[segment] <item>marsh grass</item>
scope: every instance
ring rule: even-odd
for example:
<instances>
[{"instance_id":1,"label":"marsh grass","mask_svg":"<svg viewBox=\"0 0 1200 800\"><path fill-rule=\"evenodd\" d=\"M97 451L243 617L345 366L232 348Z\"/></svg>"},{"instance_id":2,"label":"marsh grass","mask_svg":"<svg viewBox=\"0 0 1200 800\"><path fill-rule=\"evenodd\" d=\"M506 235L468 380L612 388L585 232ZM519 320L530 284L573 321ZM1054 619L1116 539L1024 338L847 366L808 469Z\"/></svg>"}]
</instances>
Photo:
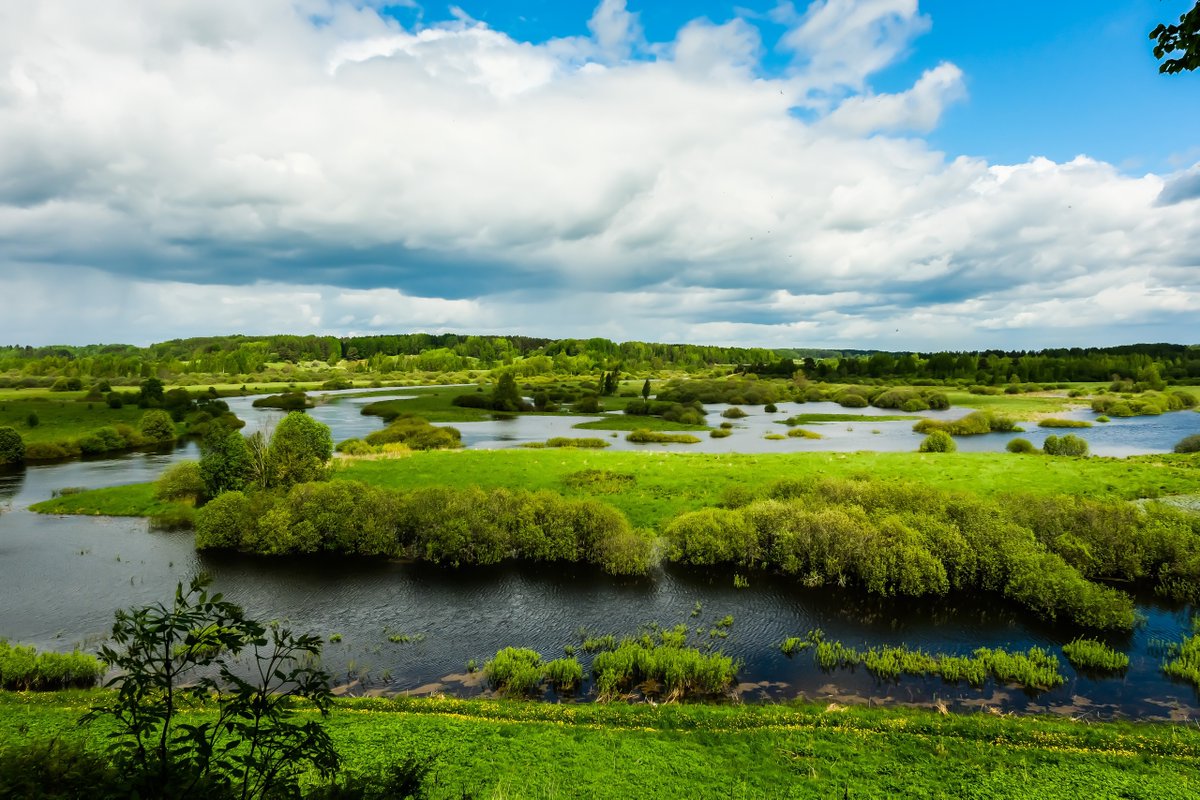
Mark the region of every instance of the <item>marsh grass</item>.
<instances>
[{"instance_id":1,"label":"marsh grass","mask_svg":"<svg viewBox=\"0 0 1200 800\"><path fill-rule=\"evenodd\" d=\"M632 443L657 443L668 444L672 443L689 444L700 443L700 439L690 434L670 433L649 430L645 428L640 428L626 435L626 440Z\"/></svg>"},{"instance_id":2,"label":"marsh grass","mask_svg":"<svg viewBox=\"0 0 1200 800\"><path fill-rule=\"evenodd\" d=\"M1091 422L1080 420L1074 420L1054 418L1047 418L1039 421L1037 426L1045 428L1089 428L1093 426Z\"/></svg>"},{"instance_id":3,"label":"marsh grass","mask_svg":"<svg viewBox=\"0 0 1200 800\"><path fill-rule=\"evenodd\" d=\"M822 434L802 428L792 428L787 431L787 437L800 438L812 440L819 440L824 438Z\"/></svg>"},{"instance_id":4,"label":"marsh grass","mask_svg":"<svg viewBox=\"0 0 1200 800\"><path fill-rule=\"evenodd\" d=\"M1057 658L1042 648L1032 647L1026 652L1011 652L1000 649L978 648L969 656L931 654L901 646L881 646L860 650L846 646L838 641L828 641L809 635L808 640L817 639L813 657L820 668L827 671L861 666L881 680L897 680L902 676L938 676L948 683L966 682L974 686L981 686L989 676L1003 683L1014 683L1030 690L1047 690L1064 684Z\"/></svg>"},{"instance_id":5,"label":"marsh grass","mask_svg":"<svg viewBox=\"0 0 1200 800\"><path fill-rule=\"evenodd\" d=\"M96 685L103 673L103 667L95 657L76 651L71 653L39 652L33 647L24 647L10 644L4 639L0 639L0 688L12 691L49 691L73 688L86 688Z\"/></svg>"},{"instance_id":6,"label":"marsh grass","mask_svg":"<svg viewBox=\"0 0 1200 800\"><path fill-rule=\"evenodd\" d=\"M1125 670L1129 665L1129 659L1128 655L1115 650L1100 642L1093 639L1078 638L1062 646L1063 652L1067 659L1076 670L1095 672L1119 672Z\"/></svg>"}]
</instances>

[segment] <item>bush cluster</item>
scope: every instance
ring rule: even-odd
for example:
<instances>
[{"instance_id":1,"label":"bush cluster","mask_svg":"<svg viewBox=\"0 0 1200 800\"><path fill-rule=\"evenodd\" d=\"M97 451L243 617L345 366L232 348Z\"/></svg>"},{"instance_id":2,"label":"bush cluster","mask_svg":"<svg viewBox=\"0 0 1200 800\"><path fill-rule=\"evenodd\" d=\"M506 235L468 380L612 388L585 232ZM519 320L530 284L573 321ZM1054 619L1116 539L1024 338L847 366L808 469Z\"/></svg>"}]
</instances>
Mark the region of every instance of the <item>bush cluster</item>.
<instances>
[{"instance_id":1,"label":"bush cluster","mask_svg":"<svg viewBox=\"0 0 1200 800\"><path fill-rule=\"evenodd\" d=\"M508 560L591 562L614 574L643 574L653 563L653 538L632 528L622 513L597 501L566 499L553 493L465 488L433 487L404 492L347 481L300 483L285 494L226 492L199 509L196 520L196 545L198 549L227 548L270 555L327 552L415 559L448 565L493 564Z\"/></svg>"},{"instance_id":2,"label":"bush cluster","mask_svg":"<svg viewBox=\"0 0 1200 800\"><path fill-rule=\"evenodd\" d=\"M926 485L863 480L782 480L763 497L739 497L736 504L681 514L665 526L663 534L667 558L689 564L720 564L777 569L810 585L856 586L872 594L913 596L982 591L997 592L1049 619L1063 618L1093 628L1131 629L1135 621L1131 597L1094 581L1133 581L1179 599L1200 596L1200 519L1163 507L1141 508L1123 503L1085 500L1067 496L1013 496L992 500L934 489Z\"/></svg>"},{"instance_id":3,"label":"bush cluster","mask_svg":"<svg viewBox=\"0 0 1200 800\"><path fill-rule=\"evenodd\" d=\"M1060 437L1053 435L1047 437L1043 443L1043 452L1048 455L1060 456L1083 457L1089 455L1089 446L1086 440L1070 434Z\"/></svg>"},{"instance_id":4,"label":"bush cluster","mask_svg":"<svg viewBox=\"0 0 1200 800\"><path fill-rule=\"evenodd\" d=\"M1114 395L1106 394L1094 398L1091 405L1093 411L1112 417L1126 417L1146 415L1158 415L1172 411L1194 408L1197 404L1196 396L1181 390L1168 392L1150 391L1135 395L1131 394Z\"/></svg>"},{"instance_id":5,"label":"bush cluster","mask_svg":"<svg viewBox=\"0 0 1200 800\"><path fill-rule=\"evenodd\" d=\"M460 431L454 427L433 425L423 418L406 414L395 418L384 429L372 432L365 439L366 444L376 448L393 443L401 443L413 450L452 449L462 446Z\"/></svg>"},{"instance_id":6,"label":"bush cluster","mask_svg":"<svg viewBox=\"0 0 1200 800\"><path fill-rule=\"evenodd\" d=\"M591 668L600 699L610 699L639 685L648 693L659 692L672 699L690 695L715 695L727 692L734 682L738 667L732 658L720 652L704 653L698 649L686 646L687 628L681 625L673 629L643 633L637 637L626 637L610 649L604 649L594 657Z\"/></svg>"},{"instance_id":7,"label":"bush cluster","mask_svg":"<svg viewBox=\"0 0 1200 800\"><path fill-rule=\"evenodd\" d=\"M985 411L974 411L957 420L942 420L924 419L916 423L913 427L914 432L926 434L936 431L943 431L954 436L979 435L995 432L1010 432L1017 430L1014 419Z\"/></svg>"}]
</instances>

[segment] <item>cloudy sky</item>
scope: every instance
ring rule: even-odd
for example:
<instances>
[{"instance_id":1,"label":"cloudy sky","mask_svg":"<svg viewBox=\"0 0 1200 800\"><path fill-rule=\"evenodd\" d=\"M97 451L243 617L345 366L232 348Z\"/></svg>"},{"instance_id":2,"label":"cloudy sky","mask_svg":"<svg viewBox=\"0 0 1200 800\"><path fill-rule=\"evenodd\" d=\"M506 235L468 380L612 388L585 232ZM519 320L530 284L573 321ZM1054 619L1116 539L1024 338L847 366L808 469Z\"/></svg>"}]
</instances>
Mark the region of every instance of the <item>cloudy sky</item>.
<instances>
[{"instance_id":1,"label":"cloudy sky","mask_svg":"<svg viewBox=\"0 0 1200 800\"><path fill-rule=\"evenodd\" d=\"M698 0L462 0L458 5L408 0L41 0L0 5L0 343L146 342L202 334L451 331L780 346L945 349L1200 341L1200 73L1160 77L1146 33L1191 7L1193 0L1010 0L999 4L952 0Z\"/></svg>"}]
</instances>

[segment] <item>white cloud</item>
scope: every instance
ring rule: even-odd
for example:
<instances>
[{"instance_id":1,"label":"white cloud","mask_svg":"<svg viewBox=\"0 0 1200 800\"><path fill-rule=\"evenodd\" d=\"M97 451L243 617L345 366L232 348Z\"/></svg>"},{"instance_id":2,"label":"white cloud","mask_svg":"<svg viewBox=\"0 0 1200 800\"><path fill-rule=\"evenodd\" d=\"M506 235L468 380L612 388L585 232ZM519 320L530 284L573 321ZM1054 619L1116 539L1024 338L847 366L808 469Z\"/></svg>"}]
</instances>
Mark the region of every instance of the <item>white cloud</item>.
<instances>
[{"instance_id":1,"label":"white cloud","mask_svg":"<svg viewBox=\"0 0 1200 800\"><path fill-rule=\"evenodd\" d=\"M656 339L729 336L782 344L1004 344L992 331L1017 327L1031 343L1050 344L1085 322L1117 339L1134 325L1159 324L1164 339L1195 339L1196 328L1182 305L1195 300L1200 228L1191 194L1196 170L1134 178L1084 156L1064 164L1037 158L1013 166L946 156L912 135L934 128L946 106L964 96L962 72L949 62L927 72L904 92L875 94L868 77L897 59L930 24L913 0L818 0L802 11L780 7L795 68L780 78L762 73L762 40L749 20L688 22L670 43L648 43L635 14L620 0L602 1L589 22L592 35L527 44L463 15L407 29L369 4L325 0L213 0L206 2L44 0L0 9L0 279L53 309L58 291L89 308L79 315L90 327L46 321L24 309L0 315L0 340L109 339L107 324L137 340L266 324L272 330L447 329Z\"/></svg>"}]
</instances>

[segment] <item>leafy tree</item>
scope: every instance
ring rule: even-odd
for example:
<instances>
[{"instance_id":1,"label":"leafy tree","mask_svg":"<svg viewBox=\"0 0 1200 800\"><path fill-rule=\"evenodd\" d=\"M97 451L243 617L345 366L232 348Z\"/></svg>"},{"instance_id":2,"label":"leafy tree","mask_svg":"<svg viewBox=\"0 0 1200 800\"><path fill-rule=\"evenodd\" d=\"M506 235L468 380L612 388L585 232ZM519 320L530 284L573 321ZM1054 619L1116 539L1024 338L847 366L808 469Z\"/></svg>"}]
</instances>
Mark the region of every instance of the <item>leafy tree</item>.
<instances>
[{"instance_id":1,"label":"leafy tree","mask_svg":"<svg viewBox=\"0 0 1200 800\"><path fill-rule=\"evenodd\" d=\"M224 492L243 489L251 472L252 463L250 451L243 436L236 431L231 431L220 425L213 425L201 444L201 458L198 465L206 496L213 499Z\"/></svg>"},{"instance_id":2,"label":"leafy tree","mask_svg":"<svg viewBox=\"0 0 1200 800\"><path fill-rule=\"evenodd\" d=\"M15 464L23 462L25 457L25 445L19 433L11 426L0 427L0 465L10 463Z\"/></svg>"},{"instance_id":3,"label":"leafy tree","mask_svg":"<svg viewBox=\"0 0 1200 800\"><path fill-rule=\"evenodd\" d=\"M510 372L504 372L500 377L497 384L492 393L492 407L496 410L513 412L522 410L524 403L517 386L514 375Z\"/></svg>"},{"instance_id":4,"label":"leafy tree","mask_svg":"<svg viewBox=\"0 0 1200 800\"><path fill-rule=\"evenodd\" d=\"M138 404L143 407L157 404L161 404L164 398L164 386L162 381L157 378L151 377L142 381L140 385L140 392L138 400Z\"/></svg>"},{"instance_id":5,"label":"leafy tree","mask_svg":"<svg viewBox=\"0 0 1200 800\"><path fill-rule=\"evenodd\" d=\"M110 746L115 760L130 782L130 796L148 798L269 797L295 790L297 774L310 765L326 777L334 772L340 762L327 733L317 720L298 722L291 708L293 697L309 700L324 717L331 706L330 676L316 665L322 645L319 637L295 634L277 626L267 627L246 617L241 608L206 590L212 579L195 578L186 590L177 585L174 602L116 612L111 644L101 647L101 661L119 673L107 684L117 691L87 713L83 721L106 720L111 725ZM216 718L197 723L179 713L184 705L210 703L216 706ZM230 665L248 650L251 681L234 672Z\"/></svg>"},{"instance_id":6,"label":"leafy tree","mask_svg":"<svg viewBox=\"0 0 1200 800\"><path fill-rule=\"evenodd\" d=\"M151 442L159 443L175 441L176 437L175 426L170 415L166 411L155 409L147 411L143 414L139 424L139 428L144 438Z\"/></svg>"},{"instance_id":7,"label":"leafy tree","mask_svg":"<svg viewBox=\"0 0 1200 800\"><path fill-rule=\"evenodd\" d=\"M643 400L648 401L651 393L651 385L648 377L644 382L643 386L641 390L641 395Z\"/></svg>"},{"instance_id":8,"label":"leafy tree","mask_svg":"<svg viewBox=\"0 0 1200 800\"><path fill-rule=\"evenodd\" d=\"M1176 58L1167 58L1159 66L1160 73L1173 74L1200 68L1200 1L1193 9L1181 15L1177 25L1160 24L1150 32L1149 37L1156 42L1153 51L1156 58L1161 60L1166 56L1179 52Z\"/></svg>"},{"instance_id":9,"label":"leafy tree","mask_svg":"<svg viewBox=\"0 0 1200 800\"><path fill-rule=\"evenodd\" d=\"M266 458L267 488L288 488L295 484L324 479L326 475L325 466L333 454L333 444L330 429L302 412L294 412L287 415L278 425L272 437Z\"/></svg>"}]
</instances>

